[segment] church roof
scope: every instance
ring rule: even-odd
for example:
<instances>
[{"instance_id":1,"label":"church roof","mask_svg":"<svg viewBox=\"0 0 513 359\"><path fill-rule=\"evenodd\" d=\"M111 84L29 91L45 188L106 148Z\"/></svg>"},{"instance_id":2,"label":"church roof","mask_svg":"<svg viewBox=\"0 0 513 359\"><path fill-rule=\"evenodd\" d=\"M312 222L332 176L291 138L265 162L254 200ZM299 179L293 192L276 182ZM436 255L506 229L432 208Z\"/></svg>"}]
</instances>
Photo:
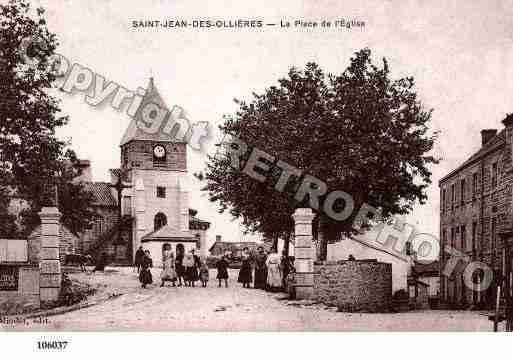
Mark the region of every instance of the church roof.
<instances>
[{"instance_id":1,"label":"church roof","mask_svg":"<svg viewBox=\"0 0 513 359\"><path fill-rule=\"evenodd\" d=\"M98 206L117 206L117 201L113 195L110 188L109 183L105 182L84 182L84 189L88 192L93 193L93 200L92 204Z\"/></svg>"},{"instance_id":2,"label":"church roof","mask_svg":"<svg viewBox=\"0 0 513 359\"><path fill-rule=\"evenodd\" d=\"M146 92L141 103L124 134L119 145L123 145L131 141L138 140L164 141L171 142L178 142L176 141L172 141L171 137L165 134L160 130L153 134L147 132L142 130L137 126L137 122L142 120L142 110L147 104L152 103L156 104L160 108L169 112L169 109L154 84L153 78L150 78Z\"/></svg>"},{"instance_id":3,"label":"church roof","mask_svg":"<svg viewBox=\"0 0 513 359\"><path fill-rule=\"evenodd\" d=\"M142 237L141 242L156 241L176 241L181 242L192 241L196 241L196 239L190 232L186 231L177 230L173 228L168 225L166 225L161 228L155 231L149 233Z\"/></svg>"}]
</instances>

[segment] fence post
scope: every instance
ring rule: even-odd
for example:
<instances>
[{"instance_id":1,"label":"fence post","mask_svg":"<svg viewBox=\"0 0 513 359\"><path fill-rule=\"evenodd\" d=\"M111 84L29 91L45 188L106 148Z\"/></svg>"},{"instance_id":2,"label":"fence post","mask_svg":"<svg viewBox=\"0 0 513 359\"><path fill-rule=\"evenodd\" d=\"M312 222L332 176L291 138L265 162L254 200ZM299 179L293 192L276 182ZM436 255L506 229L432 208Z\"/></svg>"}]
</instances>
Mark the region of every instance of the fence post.
<instances>
[{"instance_id":1,"label":"fence post","mask_svg":"<svg viewBox=\"0 0 513 359\"><path fill-rule=\"evenodd\" d=\"M315 253L315 248L312 241L312 223L314 216L310 208L298 208L292 216L295 223L295 245L294 250L295 258L294 265L296 273L295 276L295 287L296 299L310 299L313 294L313 281L314 279L313 260Z\"/></svg>"}]
</instances>

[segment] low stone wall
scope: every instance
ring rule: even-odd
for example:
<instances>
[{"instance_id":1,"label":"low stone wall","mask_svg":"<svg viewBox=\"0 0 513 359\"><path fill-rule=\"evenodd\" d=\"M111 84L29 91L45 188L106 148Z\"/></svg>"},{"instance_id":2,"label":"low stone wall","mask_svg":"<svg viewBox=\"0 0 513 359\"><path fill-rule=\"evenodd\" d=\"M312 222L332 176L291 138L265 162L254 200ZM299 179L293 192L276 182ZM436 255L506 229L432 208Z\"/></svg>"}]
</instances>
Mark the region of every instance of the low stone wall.
<instances>
[{"instance_id":1,"label":"low stone wall","mask_svg":"<svg viewBox=\"0 0 513 359\"><path fill-rule=\"evenodd\" d=\"M18 281L17 290L11 291L0 291L0 314L16 314L29 311L32 309L40 308L40 275L38 267L27 265L15 266L18 273Z\"/></svg>"},{"instance_id":2,"label":"low stone wall","mask_svg":"<svg viewBox=\"0 0 513 359\"><path fill-rule=\"evenodd\" d=\"M385 263L374 261L338 261L334 262L314 262L314 278L313 299L328 305L333 305L338 307L340 311L353 312L385 312L389 311L392 303L392 265L389 263Z\"/></svg>"}]
</instances>

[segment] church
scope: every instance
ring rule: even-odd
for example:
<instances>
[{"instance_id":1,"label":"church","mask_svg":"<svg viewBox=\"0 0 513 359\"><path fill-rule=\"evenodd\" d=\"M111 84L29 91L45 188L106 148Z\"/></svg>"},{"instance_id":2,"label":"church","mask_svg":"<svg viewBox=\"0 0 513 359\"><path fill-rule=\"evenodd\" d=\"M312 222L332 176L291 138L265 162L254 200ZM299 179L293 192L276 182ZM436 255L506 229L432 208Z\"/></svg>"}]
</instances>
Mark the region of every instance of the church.
<instances>
[{"instance_id":1,"label":"church","mask_svg":"<svg viewBox=\"0 0 513 359\"><path fill-rule=\"evenodd\" d=\"M141 114L138 110L131 121L120 142L121 152L121 166L110 170L111 182L92 182L91 177L90 162L84 159L78 162L82 174L76 180L82 182L87 190L93 194L93 204L99 216L94 224L66 247L66 252L87 253L105 252L114 263L125 264L131 263L136 250L141 246L150 251L155 265L160 265L163 244L170 243L176 254L176 245L182 245L187 252L194 248L197 254L207 257L206 236L210 223L197 218L197 212L190 207L187 174L187 144L173 139L160 131L150 134L136 127ZM151 77L142 103L155 103L163 109L167 108Z\"/></svg>"}]
</instances>

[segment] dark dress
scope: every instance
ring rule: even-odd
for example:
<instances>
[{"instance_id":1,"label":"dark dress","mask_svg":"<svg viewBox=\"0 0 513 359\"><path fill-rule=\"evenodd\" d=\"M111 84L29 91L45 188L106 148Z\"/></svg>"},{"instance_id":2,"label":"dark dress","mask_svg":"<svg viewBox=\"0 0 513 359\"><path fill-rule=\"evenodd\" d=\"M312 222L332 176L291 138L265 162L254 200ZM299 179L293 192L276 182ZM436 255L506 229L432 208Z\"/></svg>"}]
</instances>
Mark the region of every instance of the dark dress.
<instances>
[{"instance_id":1,"label":"dark dress","mask_svg":"<svg viewBox=\"0 0 513 359\"><path fill-rule=\"evenodd\" d=\"M219 259L216 264L217 272L217 279L228 279L228 262L224 259Z\"/></svg>"},{"instance_id":2,"label":"dark dress","mask_svg":"<svg viewBox=\"0 0 513 359\"><path fill-rule=\"evenodd\" d=\"M194 282L199 280L199 267L202 265L198 256L194 255L193 257L194 261L194 266L190 267L187 267L185 275L185 279L189 281L193 281Z\"/></svg>"},{"instance_id":3,"label":"dark dress","mask_svg":"<svg viewBox=\"0 0 513 359\"><path fill-rule=\"evenodd\" d=\"M251 283L252 281L252 271L250 259L249 257L246 257L242 259L242 264L238 277L238 282L243 283Z\"/></svg>"},{"instance_id":4,"label":"dark dress","mask_svg":"<svg viewBox=\"0 0 513 359\"><path fill-rule=\"evenodd\" d=\"M183 263L183 259L184 255L182 254L177 254L175 261L175 268L177 277L184 277L185 275L185 268L182 263Z\"/></svg>"},{"instance_id":5,"label":"dark dress","mask_svg":"<svg viewBox=\"0 0 513 359\"><path fill-rule=\"evenodd\" d=\"M144 256L142 260L141 269L139 276L139 280L143 285L152 284L153 282L152 276L151 272L149 268L153 266L152 259L146 256Z\"/></svg>"},{"instance_id":6,"label":"dark dress","mask_svg":"<svg viewBox=\"0 0 513 359\"><path fill-rule=\"evenodd\" d=\"M135 258L134 263L136 267L140 267L142 265L142 261L145 255L144 252L144 250L140 249L138 249L135 254Z\"/></svg>"},{"instance_id":7,"label":"dark dress","mask_svg":"<svg viewBox=\"0 0 513 359\"><path fill-rule=\"evenodd\" d=\"M267 268L266 264L267 256L264 254L257 254L255 260L255 269L254 288L259 289L264 289L266 288L267 276Z\"/></svg>"}]
</instances>

